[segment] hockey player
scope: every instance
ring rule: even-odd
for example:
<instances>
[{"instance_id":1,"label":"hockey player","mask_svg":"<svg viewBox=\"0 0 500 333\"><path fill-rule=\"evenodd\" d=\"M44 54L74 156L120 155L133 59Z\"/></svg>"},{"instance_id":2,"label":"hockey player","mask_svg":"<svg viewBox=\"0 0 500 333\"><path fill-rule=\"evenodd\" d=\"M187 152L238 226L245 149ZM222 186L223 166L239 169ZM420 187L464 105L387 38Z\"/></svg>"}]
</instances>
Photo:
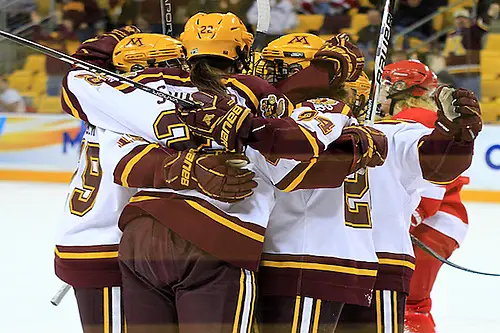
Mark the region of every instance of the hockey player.
<instances>
[{"instance_id":1,"label":"hockey player","mask_svg":"<svg viewBox=\"0 0 500 333\"><path fill-rule=\"evenodd\" d=\"M329 304L327 301L323 306L323 310L325 314L324 316L319 316L319 311L317 317L322 319L319 319L318 324L323 330L323 326L327 325L331 325L331 314L332 316L331 310L336 308L336 304ZM197 60L196 57L202 57L206 54L202 53L206 50L201 43L190 43L185 40L190 36L183 35L182 39L186 46L189 55L191 50L196 50L195 56L190 57L193 60ZM142 174L149 169L149 170L154 169L150 166L155 162L150 160L151 161L144 161L140 168L138 166L133 168L140 174ZM299 115L304 112L305 113L310 112L314 112L319 113L310 107L316 107L321 108L321 102L319 102L314 105L311 102L307 107L305 106L297 111ZM254 150L247 150L247 155L251 157L251 161L255 163L258 161L263 161L262 157ZM348 107L345 106L345 104L339 102L335 104L325 104L325 107L330 107L331 111L335 112L335 108L340 108L339 113L341 114L342 109L344 108L348 111ZM260 182L255 194L259 196L258 198L263 198L264 191L269 190L264 187L262 182ZM130 182L129 185L136 186L145 186L144 182L141 183L141 180L139 176L136 176L134 183ZM209 82L212 86L212 91L219 89L219 94L221 89L221 88L216 86L218 80L214 80L213 76L210 77L212 78ZM117 178L122 179L123 174L119 171L126 169L126 165L118 168ZM213 47L207 51L213 57L219 53L215 53L216 49L217 50L215 46L211 46ZM240 207L234 206L230 209L235 213L238 212L238 209L248 209L244 206L240 205ZM317 136L323 140L322 134L326 138L331 130L331 128L329 132L325 130L325 132L320 131L317 133L324 133ZM351 156L347 164L350 168L354 163L359 168L357 161L353 163ZM370 159L369 157L365 157L359 164L363 163L367 164ZM324 118L323 122L319 122L320 125L328 124L329 118ZM124 165L133 158L132 156L137 156L133 154L130 157L126 158L123 164ZM271 197L266 198L268 204L273 202L272 191L271 192ZM210 65L211 61L202 65L197 63L195 66L205 66ZM207 136L210 134L203 131L200 131L201 134ZM299 121L308 121L307 119L305 120L301 119L300 116L296 119ZM154 204L158 206L158 201L153 201L150 205ZM203 118L200 118L202 122L207 113L205 112L201 114L204 115ZM313 128L317 126L309 125L305 128ZM132 171L126 179L130 179L133 173ZM375 165L381 162L379 159L379 162L372 161ZM191 76L191 81L195 81L195 77ZM375 258L374 250L370 253ZM370 144L366 144L363 148L367 148ZM199 299L199 302L203 303L203 299ZM200 74L195 70L193 71L198 75ZM220 58L219 63L224 62ZM351 266L351 270L357 271L355 267L353 270ZM208 75L203 75L204 79ZM374 272L372 270L372 276L374 276ZM328 278L331 276L326 276L323 278ZM363 237L359 238L362 242ZM340 178L343 179L345 174ZM217 137L216 133L213 137ZM350 138L349 135L346 134L347 137ZM189 27L189 20L187 25ZM257 208L256 205L253 209ZM346 139L346 143L347 141L350 139ZM351 155L352 153L352 147L351 149ZM365 154L362 151L361 154ZM258 154L260 156L254 156ZM350 252L347 249L346 252ZM360 145L354 145L357 146L362 146ZM213 39L211 41L213 44ZM257 175L257 180L259 177ZM359 292L357 294L359 297ZM258 168L258 165L255 167ZM127 212L127 209L124 211ZM374 148L370 148L373 150ZM157 186L156 184L153 185ZM160 301L157 302L161 303ZM383 137L382 140L383 143ZM354 265L356 264L352 263Z\"/></svg>"},{"instance_id":2,"label":"hockey player","mask_svg":"<svg viewBox=\"0 0 500 333\"><path fill-rule=\"evenodd\" d=\"M460 191L469 181L468 177L461 176L450 184L439 188L445 195L441 198L437 197L435 188L430 194L426 192L422 193L422 198L418 208L413 214L412 221L411 233L447 260L454 250L458 248L464 239L468 229L468 217L466 209L460 198ZM405 323L405 330L411 333L436 333L435 324L431 312L432 307L431 292L438 273L442 265L440 261L430 256L418 247L414 245L415 261L415 270L411 280L409 293L406 304Z\"/></svg>"},{"instance_id":3,"label":"hockey player","mask_svg":"<svg viewBox=\"0 0 500 333\"><path fill-rule=\"evenodd\" d=\"M389 150L387 159L382 167L374 169L370 174L370 185L373 203L372 209L374 242L379 262L379 268L372 305L369 309L350 305L345 306L337 328L339 332L351 332L356 329L364 332L403 331L404 309L405 298L410 288L410 281L415 265L412 246L408 232L411 215L420 201L421 192L431 186L428 181L440 184L452 183L471 163L474 140L482 127L478 101L470 91L445 87L438 89L435 95L435 104L429 97L436 87L437 80L428 67L417 61L412 60L390 65L385 68L383 72L385 97L382 101L383 109L388 115L406 108L408 113L412 107L437 108L436 128L432 130L410 120L382 120L374 126L385 133L389 140ZM407 98L398 99L406 94Z\"/></svg>"},{"instance_id":4,"label":"hockey player","mask_svg":"<svg viewBox=\"0 0 500 333\"><path fill-rule=\"evenodd\" d=\"M143 142L140 138L104 130L87 122L77 169L71 183L56 237L55 262L56 275L74 288L82 324L84 332L126 332L122 306L121 275L118 264L118 246L122 233L118 228L118 220L122 210L137 190L119 186L114 183L113 171L121 156L114 152L116 144L126 145L139 140ZM132 28L118 29L85 43L76 55L85 54L86 58L93 57L95 62L99 59L104 60L102 49L106 46L118 53L113 64L98 63L101 65L124 72L131 72L133 68L156 66L181 66L184 61L183 44L167 36L151 34L135 34L136 30ZM238 183L251 185L251 173L231 168L223 162L225 155L217 156L197 153L194 159L208 170L215 164L227 168L221 172L198 174L197 186L204 189L206 193L224 200L232 200L235 196L242 197L251 194L251 189L246 193L231 193L227 183ZM133 32L133 38L137 43L129 43L132 38L127 39L116 46L117 40ZM165 156L165 164L177 157L173 151ZM170 174L180 176L182 170L172 170ZM66 90L63 98L70 98ZM92 82L93 76L86 76ZM72 104L64 102L64 107ZM170 184L174 189L176 184Z\"/></svg>"},{"instance_id":5,"label":"hockey player","mask_svg":"<svg viewBox=\"0 0 500 333\"><path fill-rule=\"evenodd\" d=\"M297 161L281 159L268 162L253 156L253 151L247 151L247 155L264 174L270 175L273 183L285 192L275 194L276 204L272 212L265 240L259 280L260 291L259 320L263 332L325 331L333 332L344 301L368 306L376 275L377 261L370 231L369 190L366 186L366 173L358 178L354 172L359 169L359 164L374 166L382 164L385 154L385 138L374 129L346 127L340 139L328 147L330 151L324 152L336 158L345 158L348 162L342 170L337 167L332 167L337 160L329 159L329 169L326 174L317 174L315 181L308 177L307 171L316 165L316 159L302 164ZM279 84L280 80L293 77L308 67L315 54L325 56L324 42L318 37L308 34L290 34L270 43L263 51L262 64L258 64L257 73L263 73L266 80ZM305 126L324 125L323 114L345 108L350 111L350 107L343 101L324 98L305 101L291 114L294 119L310 122ZM321 183L320 177L326 177L336 185L322 186L333 188L285 193L313 183ZM367 146L367 137L374 142L373 148L360 154L353 147ZM354 174L348 185L343 186L344 178L350 174ZM315 91L307 93L313 98ZM190 126L195 125L188 119Z\"/></svg>"},{"instance_id":6,"label":"hockey player","mask_svg":"<svg viewBox=\"0 0 500 333\"><path fill-rule=\"evenodd\" d=\"M183 327L194 325L205 331L208 324L233 330L246 330L252 320L253 298L252 288L253 274L247 268L256 267L261 251L264 227L258 223L265 224L269 215L268 208L272 201L272 191L255 196L254 200L233 205L225 204L191 190L191 184L196 183L199 163L191 163L194 151L187 151L175 161L186 161L179 164L183 176L170 179L171 183L178 181L187 188L182 193L170 192L143 192L133 198L122 216L123 226L127 224L122 242L124 266L134 269L124 280L130 287L130 300L138 297L137 291L141 291L144 301L151 300L151 304L157 305L157 311L144 310L143 302L125 301L126 307L131 306L127 320L130 330L153 329L154 326L172 328L178 323ZM64 108L69 113L87 119L101 127L120 132L130 132L167 146L188 147L191 142L187 128L175 120L175 115L170 110L171 104L134 89L106 83L82 70L76 70L69 73L64 83ZM184 280L187 285L219 275L218 285L225 288L224 294L207 284L203 288L186 288L181 299L177 299L174 313L171 296L165 295L162 299L138 278L136 270L149 269L148 261L140 261L142 251L159 250L155 245L140 241L141 233L138 228L147 233L152 224L152 217L168 225L168 229L154 223L160 237L175 237L174 243L192 253L192 260L177 268L195 273L200 269L200 273L190 275L193 279ZM159 89L166 89L179 96L196 93L197 89L191 83L189 78L180 71L147 70L137 74L135 79ZM116 179L124 186L134 179L134 171L144 171L141 166L158 157L153 153L161 151L159 144L151 143L137 148L118 166ZM201 22L195 33L211 26L219 33L219 28L228 28L218 36L226 37L244 51L247 42L231 37L245 36L241 22L231 14L221 15L216 14L199 17L191 22ZM225 83L238 102L250 101L255 113L260 111L263 104L255 95L266 97L262 90L267 86L260 82L253 91L234 77ZM299 129L302 139L305 155L317 154L319 150L313 136ZM239 111L235 104L221 97L216 102L216 109L221 108L230 112ZM286 101L278 91L272 90L273 98L268 93L268 100L278 101L277 106L283 105L287 111ZM219 55L232 57L236 64L240 56L235 46L230 52L221 51ZM194 314L195 318L190 317L186 307L190 307L194 298L201 309ZM95 59L108 62L111 54L105 52ZM274 132L264 131L270 138L264 142L274 141ZM164 180L163 166L154 173ZM228 140L226 148L231 149L235 147L234 140ZM267 103L265 110L272 112L272 103ZM261 179L258 187L265 189L265 180ZM211 39L208 45L212 47L217 44L217 40ZM133 260L137 259L137 267L128 266ZM213 309L228 309L214 315ZM273 123L260 119L259 125ZM164 313L165 300L171 300ZM131 142L123 145L124 149L132 147ZM205 111L214 111L211 103ZM164 260L163 264L170 266L171 261ZM136 248L138 257L131 257ZM214 306L215 301L220 302L220 306ZM143 110L138 118L137 110ZM149 324L141 327L141 321ZM262 213L266 220L259 219ZM203 234L198 231L203 225ZM214 271L213 264L220 268ZM143 311L134 311L141 306ZM129 225L130 219L137 220Z\"/></svg>"},{"instance_id":7,"label":"hockey player","mask_svg":"<svg viewBox=\"0 0 500 333\"><path fill-rule=\"evenodd\" d=\"M436 185L424 191L419 205L413 214L410 232L445 258L449 258L454 250L461 244L467 231L468 223L467 211L460 198L460 189L469 182L468 177L460 176L450 184L442 186ZM399 81L404 82L404 87L385 105L393 105L392 109L393 119L403 119L416 121L430 128L434 128L437 117L435 107L429 97L435 84L428 84L434 80L432 74L423 64L407 61L403 61L387 66L386 71L386 78L393 84ZM406 305L405 324L405 329L412 333L435 333L435 325L430 311L432 303L430 296L431 290L442 263L436 259L431 257L418 247L414 246L415 260L415 270L412 277Z\"/></svg>"},{"instance_id":8,"label":"hockey player","mask_svg":"<svg viewBox=\"0 0 500 333\"><path fill-rule=\"evenodd\" d=\"M372 308L348 306L343 313L340 331L363 328L369 331L382 330L401 331L403 327L404 309L404 300L407 294L414 263L411 243L407 232L410 215L418 203L421 189L429 186L427 181L442 182L450 182L470 165L474 139L481 128L481 122L477 100L469 92L461 90L447 92L437 96L439 101L438 126L437 130L431 131L420 125L400 122L388 122L375 126L391 138L389 142L389 156L394 156L381 168L376 168L371 174L369 181L370 187L377 195L372 194L373 205L372 210L375 246L380 267L373 299ZM323 154L311 169L299 164L302 170L309 169L308 175L314 175L314 171L324 165L322 161L329 155ZM394 211L385 209L384 202L379 202L383 198L391 203L393 207L399 207ZM457 99L453 106L451 96Z\"/></svg>"}]
</instances>

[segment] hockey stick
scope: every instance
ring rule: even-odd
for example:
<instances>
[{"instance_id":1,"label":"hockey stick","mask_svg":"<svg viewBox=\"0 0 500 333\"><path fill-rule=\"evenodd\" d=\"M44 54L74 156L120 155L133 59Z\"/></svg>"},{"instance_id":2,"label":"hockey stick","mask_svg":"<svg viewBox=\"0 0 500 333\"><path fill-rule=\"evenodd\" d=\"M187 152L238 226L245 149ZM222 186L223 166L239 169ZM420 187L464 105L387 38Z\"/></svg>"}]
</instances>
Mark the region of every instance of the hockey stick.
<instances>
[{"instance_id":1,"label":"hockey stick","mask_svg":"<svg viewBox=\"0 0 500 333\"><path fill-rule=\"evenodd\" d=\"M52 305L57 306L59 305L62 300L71 288L70 284L64 283L60 289L58 291L52 298L50 302L51 302Z\"/></svg>"},{"instance_id":2,"label":"hockey stick","mask_svg":"<svg viewBox=\"0 0 500 333\"><path fill-rule=\"evenodd\" d=\"M254 41L254 45L259 46L263 45L265 41L265 37L269 29L271 16L270 9L270 0L257 0L258 16L256 32Z\"/></svg>"},{"instance_id":3,"label":"hockey stick","mask_svg":"<svg viewBox=\"0 0 500 333\"><path fill-rule=\"evenodd\" d=\"M137 89L142 90L156 96L178 104L184 108L195 108L198 104L192 101L180 99L174 96L155 89L148 86L107 70L81 60L75 58L37 43L1 30L0 31L0 35L21 45L26 46L34 50L62 61L82 68L111 81L115 80L116 81L127 84ZM228 164L234 167L243 168L247 163L245 160L235 159L233 160L228 160Z\"/></svg>"},{"instance_id":4,"label":"hockey stick","mask_svg":"<svg viewBox=\"0 0 500 333\"><path fill-rule=\"evenodd\" d=\"M390 43L393 14L395 4L395 0L386 0L385 2L382 19L381 28L377 43L377 49L375 59L374 72L369 97L366 116L364 121L364 125L371 126L373 125L376 113L378 99L380 91L380 87L382 80L382 73L387 61L388 51L389 45Z\"/></svg>"},{"instance_id":5,"label":"hockey stick","mask_svg":"<svg viewBox=\"0 0 500 333\"><path fill-rule=\"evenodd\" d=\"M470 269L464 267L456 264L446 259L441 256L428 246L421 241L416 237L414 235L410 235L411 237L412 243L416 245L422 249L422 250L441 262L442 263L466 272L467 272L480 275L500 277L500 274L490 273L477 271Z\"/></svg>"},{"instance_id":6,"label":"hockey stick","mask_svg":"<svg viewBox=\"0 0 500 333\"><path fill-rule=\"evenodd\" d=\"M72 65L85 69L110 81L116 81L127 84L137 89L142 90L163 99L170 101L179 105L184 108L192 108L198 105L192 101L180 99L174 96L155 89L148 86L102 68L87 62L75 58L63 53L16 35L0 30L0 35L21 45L26 46L34 50Z\"/></svg>"},{"instance_id":7,"label":"hockey stick","mask_svg":"<svg viewBox=\"0 0 500 333\"><path fill-rule=\"evenodd\" d=\"M173 24L172 5L170 1L171 0L160 0L160 4L162 21L162 33L171 37L173 37Z\"/></svg>"}]
</instances>

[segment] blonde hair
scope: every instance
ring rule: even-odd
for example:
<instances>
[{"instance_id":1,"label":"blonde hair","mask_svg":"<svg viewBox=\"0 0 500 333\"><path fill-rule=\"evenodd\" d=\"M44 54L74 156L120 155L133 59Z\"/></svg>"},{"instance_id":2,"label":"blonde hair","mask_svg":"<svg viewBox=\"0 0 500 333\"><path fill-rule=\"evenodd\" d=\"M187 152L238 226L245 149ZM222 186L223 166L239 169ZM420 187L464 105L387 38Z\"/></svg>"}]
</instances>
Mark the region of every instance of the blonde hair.
<instances>
[{"instance_id":1,"label":"blonde hair","mask_svg":"<svg viewBox=\"0 0 500 333\"><path fill-rule=\"evenodd\" d=\"M430 110L437 113L437 107L433 99L429 96L415 97L410 95L406 95L404 99L398 100L395 104L393 112L393 115L396 115L404 109L409 108L422 108Z\"/></svg>"}]
</instances>

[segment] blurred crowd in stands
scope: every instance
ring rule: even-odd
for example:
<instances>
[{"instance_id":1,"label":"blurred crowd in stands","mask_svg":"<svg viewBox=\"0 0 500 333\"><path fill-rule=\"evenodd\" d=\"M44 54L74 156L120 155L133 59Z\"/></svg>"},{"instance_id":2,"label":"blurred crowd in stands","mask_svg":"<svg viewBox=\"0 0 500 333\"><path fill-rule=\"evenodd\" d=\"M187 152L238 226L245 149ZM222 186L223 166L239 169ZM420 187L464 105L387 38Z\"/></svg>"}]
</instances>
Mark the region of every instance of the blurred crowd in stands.
<instances>
[{"instance_id":1,"label":"blurred crowd in stands","mask_svg":"<svg viewBox=\"0 0 500 333\"><path fill-rule=\"evenodd\" d=\"M459 0L398 0L393 21L393 36L399 37L392 40L391 59L419 58L427 63L438 73L441 81L470 89L481 95L479 70L480 52L484 44L489 24L498 16L500 0L465 1L465 5L474 3L473 7L457 6L447 11L449 22L436 28L435 20L430 20L414 29L407 29L420 20L436 13L446 6L463 2ZM79 43L101 32L125 25L134 24L144 31L160 33L162 24L158 0L0 0L0 28L10 31L27 31L28 37L65 53L72 53ZM366 71L371 73L381 21L381 11L384 1L378 0L270 0L272 17L268 40L300 28L306 14L311 18L318 17L319 24L314 24L306 31L322 35L330 35L341 32L347 32L362 49L366 58ZM174 17L174 32L179 34L186 19L200 10L207 12L233 12L244 20L250 30L256 25L258 14L256 0L171 0ZM47 58L44 64L46 77L44 95L56 98L60 93L61 80L68 68L65 64L55 59ZM27 107L18 101L21 95L9 86L8 74L4 72L0 79L0 111L17 112ZM50 16L40 10L40 4L51 2Z\"/></svg>"}]
</instances>

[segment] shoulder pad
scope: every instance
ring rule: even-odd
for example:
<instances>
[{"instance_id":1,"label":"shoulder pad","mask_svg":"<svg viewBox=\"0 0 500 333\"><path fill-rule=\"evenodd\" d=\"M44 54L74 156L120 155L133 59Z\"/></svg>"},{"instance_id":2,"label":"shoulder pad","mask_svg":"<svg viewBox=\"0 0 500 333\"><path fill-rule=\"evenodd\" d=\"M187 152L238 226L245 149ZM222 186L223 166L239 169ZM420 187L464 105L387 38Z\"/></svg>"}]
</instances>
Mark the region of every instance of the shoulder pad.
<instances>
[{"instance_id":1,"label":"shoulder pad","mask_svg":"<svg viewBox=\"0 0 500 333\"><path fill-rule=\"evenodd\" d=\"M316 111L327 113L339 113L347 115L352 116L351 109L345 102L331 98L317 98L315 99L311 99L298 105L297 107L308 107Z\"/></svg>"}]
</instances>

